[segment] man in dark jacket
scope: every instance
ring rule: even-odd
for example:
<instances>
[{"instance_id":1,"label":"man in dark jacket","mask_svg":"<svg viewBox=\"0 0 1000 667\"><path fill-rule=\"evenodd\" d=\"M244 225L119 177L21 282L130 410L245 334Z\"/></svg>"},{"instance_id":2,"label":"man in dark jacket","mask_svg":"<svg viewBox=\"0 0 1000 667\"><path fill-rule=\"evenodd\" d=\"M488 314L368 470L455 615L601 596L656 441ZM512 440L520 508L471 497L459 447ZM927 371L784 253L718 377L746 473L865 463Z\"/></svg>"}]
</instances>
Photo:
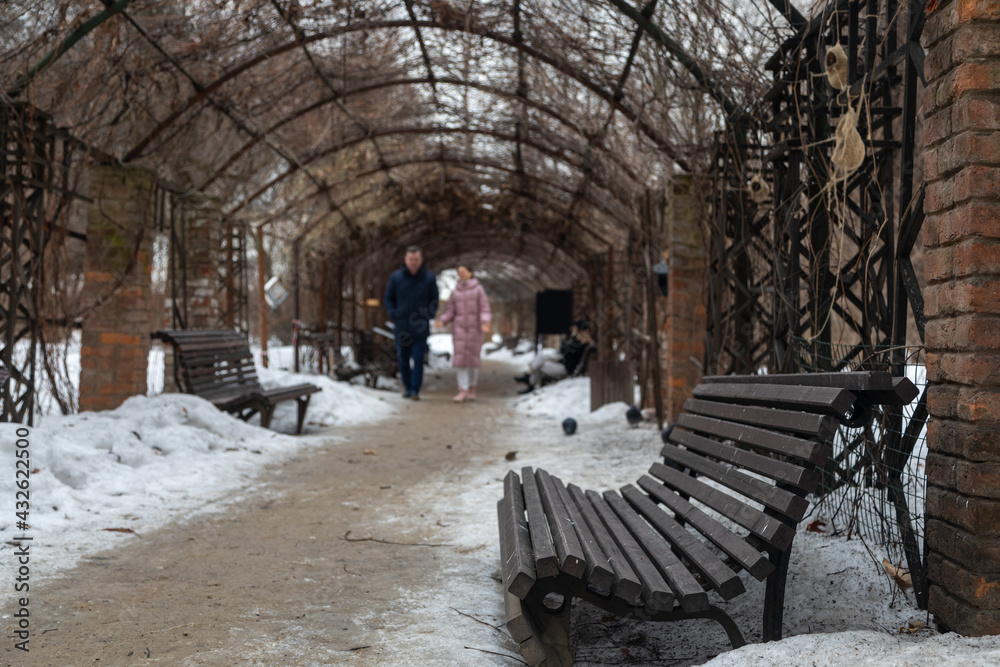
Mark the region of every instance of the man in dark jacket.
<instances>
[{"instance_id":1,"label":"man in dark jacket","mask_svg":"<svg viewBox=\"0 0 1000 667\"><path fill-rule=\"evenodd\" d=\"M439 295L435 275L424 266L420 248L411 245L406 252L404 266L391 274L383 301L394 324L400 375L405 397L419 400L419 392L422 385L424 360L427 350L427 339L430 332L430 321L434 319L438 307Z\"/></svg>"}]
</instances>

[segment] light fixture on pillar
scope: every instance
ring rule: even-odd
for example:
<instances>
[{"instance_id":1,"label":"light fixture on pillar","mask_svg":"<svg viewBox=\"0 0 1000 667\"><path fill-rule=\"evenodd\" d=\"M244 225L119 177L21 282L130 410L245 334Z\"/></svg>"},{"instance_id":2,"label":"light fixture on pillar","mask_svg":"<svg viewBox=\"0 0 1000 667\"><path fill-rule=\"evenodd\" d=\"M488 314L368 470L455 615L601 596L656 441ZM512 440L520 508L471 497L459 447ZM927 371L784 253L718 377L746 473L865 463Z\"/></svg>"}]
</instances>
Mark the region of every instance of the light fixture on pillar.
<instances>
[{"instance_id":1,"label":"light fixture on pillar","mask_svg":"<svg viewBox=\"0 0 1000 667\"><path fill-rule=\"evenodd\" d=\"M277 276L273 276L266 283L264 287L266 303L271 309L275 309L287 298L288 294L287 290L281 285Z\"/></svg>"},{"instance_id":2,"label":"light fixture on pillar","mask_svg":"<svg viewBox=\"0 0 1000 667\"><path fill-rule=\"evenodd\" d=\"M659 294L662 298L668 296L668 268L665 260L661 259L658 263L653 266L653 271L656 277L656 282Z\"/></svg>"}]
</instances>

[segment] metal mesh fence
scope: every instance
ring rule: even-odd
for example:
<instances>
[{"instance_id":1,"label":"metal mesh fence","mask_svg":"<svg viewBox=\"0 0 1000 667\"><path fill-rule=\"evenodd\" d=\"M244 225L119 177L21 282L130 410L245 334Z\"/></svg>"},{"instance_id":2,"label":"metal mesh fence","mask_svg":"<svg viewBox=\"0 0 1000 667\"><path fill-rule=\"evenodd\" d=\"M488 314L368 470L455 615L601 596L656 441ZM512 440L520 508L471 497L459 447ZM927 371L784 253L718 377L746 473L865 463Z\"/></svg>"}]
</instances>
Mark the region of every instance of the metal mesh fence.
<instances>
[{"instance_id":1,"label":"metal mesh fence","mask_svg":"<svg viewBox=\"0 0 1000 667\"><path fill-rule=\"evenodd\" d=\"M926 495L926 378L923 348L826 344L796 340L798 371L830 371L891 370L895 361L897 375L901 370L919 389L918 399L903 407L876 407L874 417L867 425L858 428L840 427L834 442L833 457L824 472L813 514L829 522L829 532L861 537L876 561L888 560L897 573L907 573L922 607L924 599L924 568L925 562L924 515Z\"/></svg>"}]
</instances>

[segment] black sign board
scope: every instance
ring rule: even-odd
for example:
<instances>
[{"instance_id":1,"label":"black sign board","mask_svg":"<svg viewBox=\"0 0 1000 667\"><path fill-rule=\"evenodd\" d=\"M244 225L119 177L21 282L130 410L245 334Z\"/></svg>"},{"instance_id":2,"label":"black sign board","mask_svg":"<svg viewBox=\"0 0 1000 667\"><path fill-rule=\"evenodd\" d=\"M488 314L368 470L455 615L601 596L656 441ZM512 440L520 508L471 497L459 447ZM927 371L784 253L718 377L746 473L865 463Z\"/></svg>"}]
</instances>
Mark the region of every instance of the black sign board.
<instances>
[{"instance_id":1,"label":"black sign board","mask_svg":"<svg viewBox=\"0 0 1000 667\"><path fill-rule=\"evenodd\" d=\"M536 293L536 334L566 334L573 322L573 290L546 290Z\"/></svg>"}]
</instances>

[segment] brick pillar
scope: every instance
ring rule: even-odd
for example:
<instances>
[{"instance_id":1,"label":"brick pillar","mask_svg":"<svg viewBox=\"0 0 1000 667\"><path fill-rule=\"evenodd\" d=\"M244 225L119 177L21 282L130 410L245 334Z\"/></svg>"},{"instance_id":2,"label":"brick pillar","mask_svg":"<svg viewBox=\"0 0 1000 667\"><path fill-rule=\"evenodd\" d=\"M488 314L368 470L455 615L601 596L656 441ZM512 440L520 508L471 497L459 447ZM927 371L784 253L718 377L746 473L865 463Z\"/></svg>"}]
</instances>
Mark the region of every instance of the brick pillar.
<instances>
[{"instance_id":1,"label":"brick pillar","mask_svg":"<svg viewBox=\"0 0 1000 667\"><path fill-rule=\"evenodd\" d=\"M87 206L87 244L83 301L87 304L100 304L84 319L82 336L79 410L98 410L115 408L130 396L147 393L147 364L149 347L152 228L154 208L154 177L144 169L113 166L92 168L89 173L89 197L94 201Z\"/></svg>"},{"instance_id":2,"label":"brick pillar","mask_svg":"<svg viewBox=\"0 0 1000 667\"><path fill-rule=\"evenodd\" d=\"M221 204L218 199L197 193L183 198L184 221L186 228L187 290L188 294L188 329L218 328L220 312L219 301L219 256L221 251L222 217Z\"/></svg>"},{"instance_id":3,"label":"brick pillar","mask_svg":"<svg viewBox=\"0 0 1000 667\"><path fill-rule=\"evenodd\" d=\"M215 329L220 327L219 280L219 265L223 227L221 204L217 198L194 193L182 198L182 215L181 222L184 226L186 272L183 280L178 276L178 300L185 297L180 292L186 284L187 329ZM164 345L164 393L180 391L174 379L173 346ZM172 307L169 297L166 301L168 317ZM177 271L181 273L182 265L178 262ZM184 305L178 304L182 311Z\"/></svg>"},{"instance_id":4,"label":"brick pillar","mask_svg":"<svg viewBox=\"0 0 1000 667\"><path fill-rule=\"evenodd\" d=\"M664 253L668 268L668 296L664 299L658 299L658 308L665 307L663 333L660 345L663 393L667 421L674 422L682 410L685 401L702 378L706 336L707 252L705 236L701 222L702 208L696 180L679 176L675 181L664 222Z\"/></svg>"},{"instance_id":5,"label":"brick pillar","mask_svg":"<svg viewBox=\"0 0 1000 667\"><path fill-rule=\"evenodd\" d=\"M924 33L927 49L924 135L926 192L924 233L927 252L925 264L926 340L929 413L927 515L929 609L941 625L965 635L1000 634L1000 170L996 166L1000 161L1000 2L979 0L941 0L929 15Z\"/></svg>"}]
</instances>

